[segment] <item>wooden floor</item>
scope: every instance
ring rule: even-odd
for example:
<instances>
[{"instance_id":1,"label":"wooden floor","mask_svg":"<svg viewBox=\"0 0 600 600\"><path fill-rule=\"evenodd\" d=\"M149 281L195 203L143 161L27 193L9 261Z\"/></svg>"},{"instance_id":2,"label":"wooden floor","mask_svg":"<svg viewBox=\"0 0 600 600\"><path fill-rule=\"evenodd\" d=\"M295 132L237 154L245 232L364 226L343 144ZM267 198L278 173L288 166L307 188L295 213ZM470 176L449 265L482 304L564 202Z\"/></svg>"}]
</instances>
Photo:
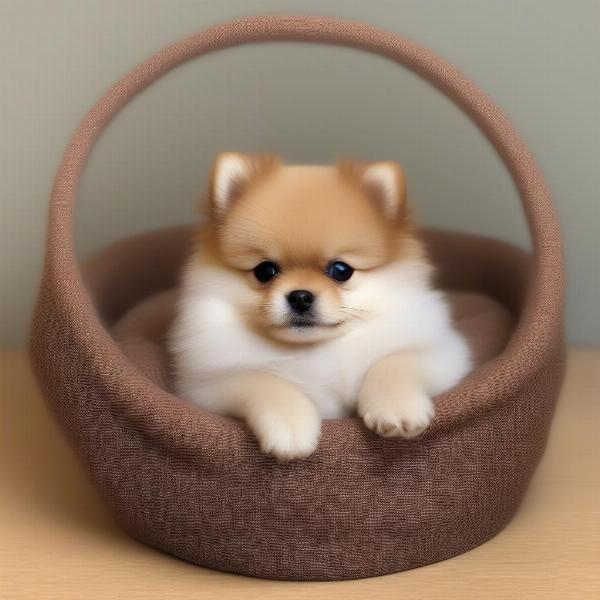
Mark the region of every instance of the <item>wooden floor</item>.
<instances>
[{"instance_id":1,"label":"wooden floor","mask_svg":"<svg viewBox=\"0 0 600 600\"><path fill-rule=\"evenodd\" d=\"M29 599L184 599L201 598L230 599L352 599L389 598L462 600L469 599L600 599L600 351L571 351L567 377L547 451L523 507L508 528L485 545L454 559L405 573L357 581L320 583L274 582L215 572L190 565L133 541L118 530L47 413L34 384L24 353L15 351L0 352L1 445L0 450L0 598L8 600Z\"/></svg>"}]
</instances>

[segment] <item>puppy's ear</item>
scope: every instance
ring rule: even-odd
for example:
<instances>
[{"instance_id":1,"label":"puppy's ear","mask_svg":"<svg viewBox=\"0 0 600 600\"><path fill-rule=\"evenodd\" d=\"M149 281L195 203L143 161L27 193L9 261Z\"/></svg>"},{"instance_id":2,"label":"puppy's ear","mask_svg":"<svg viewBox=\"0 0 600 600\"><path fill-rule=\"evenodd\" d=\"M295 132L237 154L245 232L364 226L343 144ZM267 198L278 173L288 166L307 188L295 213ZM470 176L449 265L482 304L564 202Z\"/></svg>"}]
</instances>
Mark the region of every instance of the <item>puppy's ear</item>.
<instances>
[{"instance_id":1,"label":"puppy's ear","mask_svg":"<svg viewBox=\"0 0 600 600\"><path fill-rule=\"evenodd\" d=\"M406 215L406 181L403 169L399 164L393 161L366 163L361 163L354 161L341 161L337 166L343 174L350 177L375 202L386 218L393 220L400 220Z\"/></svg>"},{"instance_id":2,"label":"puppy's ear","mask_svg":"<svg viewBox=\"0 0 600 600\"><path fill-rule=\"evenodd\" d=\"M277 156L267 154L247 155L238 153L226 152L218 155L214 163L210 179L209 193L210 207L213 213L218 216L225 214L235 202L256 180L272 170L281 163Z\"/></svg>"}]
</instances>

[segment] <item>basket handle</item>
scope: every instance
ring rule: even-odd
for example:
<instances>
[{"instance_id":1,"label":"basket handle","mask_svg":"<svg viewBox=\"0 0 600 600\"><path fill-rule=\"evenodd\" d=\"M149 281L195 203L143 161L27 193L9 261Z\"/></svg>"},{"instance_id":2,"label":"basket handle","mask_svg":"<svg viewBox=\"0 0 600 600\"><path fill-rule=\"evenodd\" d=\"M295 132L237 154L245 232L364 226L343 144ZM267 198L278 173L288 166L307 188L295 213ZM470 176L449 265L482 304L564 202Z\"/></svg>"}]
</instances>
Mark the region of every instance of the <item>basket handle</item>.
<instances>
[{"instance_id":1,"label":"basket handle","mask_svg":"<svg viewBox=\"0 0 600 600\"><path fill-rule=\"evenodd\" d=\"M561 241L559 227L549 192L537 164L505 115L468 79L429 50L389 32L361 23L322 17L298 16L257 16L226 23L195 34L161 51L122 78L89 112L73 136L57 175L51 201L46 269L54 286L59 286L67 297L75 290L84 291L75 257L73 241L73 214L78 184L92 146L114 115L138 93L162 75L186 61L220 49L253 42L280 41L314 42L353 47L386 57L404 66L433 84L467 113L494 146L514 180L521 199L533 243L535 263L534 279L528 304L528 330L536 333L538 348L528 348L535 353L553 341L543 336L553 337L553 324L562 318L562 300L548 303L547 298L562 298L563 278Z\"/></svg>"}]
</instances>

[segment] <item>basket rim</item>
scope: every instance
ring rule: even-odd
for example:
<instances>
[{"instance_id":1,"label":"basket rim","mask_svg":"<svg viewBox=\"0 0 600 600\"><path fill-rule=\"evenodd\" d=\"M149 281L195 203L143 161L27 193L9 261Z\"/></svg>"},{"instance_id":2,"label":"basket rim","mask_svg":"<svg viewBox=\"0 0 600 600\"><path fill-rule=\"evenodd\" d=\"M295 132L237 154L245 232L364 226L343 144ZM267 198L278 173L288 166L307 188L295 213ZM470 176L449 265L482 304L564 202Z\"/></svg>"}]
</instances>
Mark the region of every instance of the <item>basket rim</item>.
<instances>
[{"instance_id":1,"label":"basket rim","mask_svg":"<svg viewBox=\"0 0 600 600\"><path fill-rule=\"evenodd\" d=\"M325 17L280 15L243 18L210 28L192 35L162 50L123 77L87 114L74 134L56 176L50 206L45 272L46 289L52 289L54 309L66 318L74 338L101 375L109 375L128 390L127 403L113 395L105 401L116 403L140 429L162 440L167 448L175 444L196 450L207 445L198 432L203 429L204 414L172 400L176 398L142 375L124 356L97 315L92 299L84 284L73 241L74 210L79 182L94 144L113 117L135 96L159 77L188 60L216 50L249 43L275 41L316 42L357 48L389 58L424 78L457 104L474 122L495 148L511 175L521 198L534 248L534 275L523 313L505 351L455 388L438 398L438 414L427 436L434 435L493 407L526 385L553 352L562 335L563 289L563 263L560 230L549 192L540 169L506 116L469 80L432 52L393 33L362 23ZM351 420L324 422L323 439L333 429L357 427ZM149 396L160 404L169 403L169 411L138 410ZM474 398L466 410L455 411L453 399L459 395ZM222 418L213 414L206 425L223 427ZM166 419L180 428L179 435L169 434ZM223 460L232 463L231 448L223 445Z\"/></svg>"}]
</instances>

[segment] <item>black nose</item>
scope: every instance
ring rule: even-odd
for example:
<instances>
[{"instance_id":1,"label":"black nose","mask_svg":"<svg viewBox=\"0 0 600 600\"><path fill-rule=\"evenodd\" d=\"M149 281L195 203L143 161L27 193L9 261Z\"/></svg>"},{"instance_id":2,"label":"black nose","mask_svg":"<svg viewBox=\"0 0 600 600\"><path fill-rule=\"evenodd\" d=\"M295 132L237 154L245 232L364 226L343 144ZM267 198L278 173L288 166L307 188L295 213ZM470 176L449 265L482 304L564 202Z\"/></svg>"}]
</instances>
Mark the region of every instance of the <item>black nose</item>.
<instances>
[{"instance_id":1,"label":"black nose","mask_svg":"<svg viewBox=\"0 0 600 600\"><path fill-rule=\"evenodd\" d=\"M301 315L307 312L311 307L314 301L314 295L310 291L304 290L294 290L288 294L287 299L290 306L294 312Z\"/></svg>"}]
</instances>

